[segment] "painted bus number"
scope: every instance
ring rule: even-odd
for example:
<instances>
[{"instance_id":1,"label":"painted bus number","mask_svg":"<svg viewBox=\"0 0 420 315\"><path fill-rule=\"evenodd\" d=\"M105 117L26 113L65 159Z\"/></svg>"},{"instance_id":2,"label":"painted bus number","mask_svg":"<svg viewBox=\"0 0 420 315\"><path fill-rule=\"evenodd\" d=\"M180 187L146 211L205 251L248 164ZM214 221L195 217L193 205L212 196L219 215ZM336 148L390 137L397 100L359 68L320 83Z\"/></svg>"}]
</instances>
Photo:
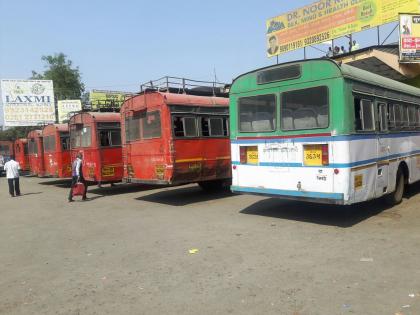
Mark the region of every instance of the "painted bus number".
<instances>
[{"instance_id":1,"label":"painted bus number","mask_svg":"<svg viewBox=\"0 0 420 315\"><path fill-rule=\"evenodd\" d=\"M102 176L107 177L115 176L115 168L111 166L104 166L102 169Z\"/></svg>"},{"instance_id":2,"label":"painted bus number","mask_svg":"<svg viewBox=\"0 0 420 315\"><path fill-rule=\"evenodd\" d=\"M322 147L319 145L308 145L304 147L304 165L311 166L318 166L322 165Z\"/></svg>"},{"instance_id":3,"label":"painted bus number","mask_svg":"<svg viewBox=\"0 0 420 315\"><path fill-rule=\"evenodd\" d=\"M363 175L361 174L357 175L355 175L354 178L354 188L355 190L359 189L363 187Z\"/></svg>"}]
</instances>

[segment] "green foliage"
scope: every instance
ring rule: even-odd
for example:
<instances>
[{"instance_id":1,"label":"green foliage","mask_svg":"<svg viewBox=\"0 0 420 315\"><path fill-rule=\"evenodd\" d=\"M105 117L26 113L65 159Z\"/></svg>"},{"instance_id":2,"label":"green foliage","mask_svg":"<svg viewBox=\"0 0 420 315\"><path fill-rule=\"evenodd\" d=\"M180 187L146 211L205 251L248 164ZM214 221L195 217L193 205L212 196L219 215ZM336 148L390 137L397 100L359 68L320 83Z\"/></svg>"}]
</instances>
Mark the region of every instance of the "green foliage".
<instances>
[{"instance_id":1,"label":"green foliage","mask_svg":"<svg viewBox=\"0 0 420 315\"><path fill-rule=\"evenodd\" d=\"M53 80L55 96L57 100L68 99L80 99L84 90L84 85L81 81L81 75L78 67L73 67L72 61L67 59L67 55L60 53L53 56L43 56L42 59L45 63L46 70L41 74L33 70L31 79L36 79Z\"/></svg>"},{"instance_id":2,"label":"green foliage","mask_svg":"<svg viewBox=\"0 0 420 315\"><path fill-rule=\"evenodd\" d=\"M30 127L14 127L6 129L7 130L0 131L0 140L9 140L13 141L20 138L26 138L28 133L32 130L37 129L36 127L32 126Z\"/></svg>"}]
</instances>

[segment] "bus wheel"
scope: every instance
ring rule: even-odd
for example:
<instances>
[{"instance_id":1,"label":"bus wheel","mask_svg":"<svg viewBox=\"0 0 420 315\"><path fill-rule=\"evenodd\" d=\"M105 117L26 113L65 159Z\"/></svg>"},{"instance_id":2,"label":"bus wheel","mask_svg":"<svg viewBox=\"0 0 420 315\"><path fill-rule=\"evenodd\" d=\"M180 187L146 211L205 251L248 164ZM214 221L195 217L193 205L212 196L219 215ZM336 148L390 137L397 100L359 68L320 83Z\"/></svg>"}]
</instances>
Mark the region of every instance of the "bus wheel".
<instances>
[{"instance_id":1,"label":"bus wheel","mask_svg":"<svg viewBox=\"0 0 420 315\"><path fill-rule=\"evenodd\" d=\"M386 203L390 205L396 205L400 203L401 203L404 193L405 183L405 179L404 174L401 168L399 168L397 172L396 181L396 186L394 191L386 196L385 199Z\"/></svg>"},{"instance_id":2,"label":"bus wheel","mask_svg":"<svg viewBox=\"0 0 420 315\"><path fill-rule=\"evenodd\" d=\"M198 183L199 186L205 191L214 191L225 190L229 190L230 185L230 181L226 180L213 180L211 181L203 181Z\"/></svg>"}]
</instances>

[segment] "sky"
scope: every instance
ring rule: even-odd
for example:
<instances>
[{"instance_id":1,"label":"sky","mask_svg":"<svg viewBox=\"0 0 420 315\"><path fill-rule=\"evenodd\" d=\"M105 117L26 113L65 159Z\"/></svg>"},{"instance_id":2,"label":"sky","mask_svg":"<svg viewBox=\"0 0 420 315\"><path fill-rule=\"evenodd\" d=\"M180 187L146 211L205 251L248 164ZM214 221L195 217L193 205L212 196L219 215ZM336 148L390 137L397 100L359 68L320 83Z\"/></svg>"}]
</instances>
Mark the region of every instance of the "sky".
<instances>
[{"instance_id":1,"label":"sky","mask_svg":"<svg viewBox=\"0 0 420 315\"><path fill-rule=\"evenodd\" d=\"M106 1L88 0L22 0L18 1L0 0L0 79L28 79L32 70L39 72L45 70L41 56L63 52L80 70L86 90L96 89L138 91L141 83L168 75L200 80L213 80L216 74L218 81L229 83L239 74L276 63L276 58L266 58L265 20L316 1L313 0L296 0L292 1L276 0L223 0L202 1L192 0L176 1L110 0ZM364 47L376 44L376 29L355 34L354 38ZM299 50L279 56L279 63L303 58L303 51ZM324 54L313 48L307 48L307 57L319 57ZM383 40L393 28L393 24L380 27ZM399 37L396 31L387 42L396 42ZM348 40L341 39L338 44L348 46ZM316 46L326 51L326 46Z\"/></svg>"}]
</instances>

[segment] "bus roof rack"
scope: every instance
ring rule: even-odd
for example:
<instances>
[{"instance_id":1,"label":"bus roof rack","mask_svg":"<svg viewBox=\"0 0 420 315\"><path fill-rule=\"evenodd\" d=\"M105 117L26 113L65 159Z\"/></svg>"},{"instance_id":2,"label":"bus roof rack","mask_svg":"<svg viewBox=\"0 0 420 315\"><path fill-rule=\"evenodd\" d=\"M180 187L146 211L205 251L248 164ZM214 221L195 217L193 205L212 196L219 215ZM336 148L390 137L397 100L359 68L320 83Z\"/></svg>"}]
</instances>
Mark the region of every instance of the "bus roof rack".
<instances>
[{"instance_id":1,"label":"bus roof rack","mask_svg":"<svg viewBox=\"0 0 420 315\"><path fill-rule=\"evenodd\" d=\"M140 94L147 92L153 91L170 93L181 94L185 94L201 96L210 96L229 97L229 92L230 86L229 84L213 81L206 81L194 80L183 78L169 76L165 76L156 80L152 80L140 85Z\"/></svg>"}]
</instances>

